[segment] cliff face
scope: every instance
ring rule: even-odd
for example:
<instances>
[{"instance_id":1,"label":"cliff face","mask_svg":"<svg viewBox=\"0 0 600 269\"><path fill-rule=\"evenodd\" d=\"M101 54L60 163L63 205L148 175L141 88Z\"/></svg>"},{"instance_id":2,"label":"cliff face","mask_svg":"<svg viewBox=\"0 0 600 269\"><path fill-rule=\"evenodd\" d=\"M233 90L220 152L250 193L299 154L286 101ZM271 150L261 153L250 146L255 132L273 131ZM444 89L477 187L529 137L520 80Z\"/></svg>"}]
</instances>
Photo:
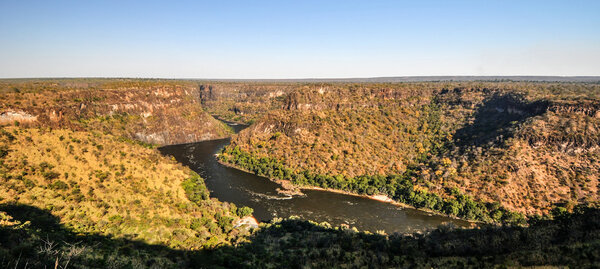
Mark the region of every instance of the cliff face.
<instances>
[{"instance_id":1,"label":"cliff face","mask_svg":"<svg viewBox=\"0 0 600 269\"><path fill-rule=\"evenodd\" d=\"M150 143L161 145L185 143L228 137L231 132L225 125L213 118L202 109L199 89L195 84L169 82L171 83L154 83L143 85L101 85L97 88L77 87L71 89L57 88L24 93L18 92L7 92L2 94L2 107L0 107L0 124L12 124L16 122L33 126L98 130Z\"/></svg>"},{"instance_id":2,"label":"cliff face","mask_svg":"<svg viewBox=\"0 0 600 269\"><path fill-rule=\"evenodd\" d=\"M495 83L419 83L406 84L315 85L304 88L299 87L286 96L279 109L268 112L254 124L232 139L231 150L235 147L258 158L264 157L278 160L293 171L308 171L331 176L342 175L347 178L369 175L410 174L420 188L443 196L448 188L456 188L480 201L498 202L507 209L528 214L546 213L556 203L580 203L599 200L600 152L600 90L595 84Z\"/></svg>"},{"instance_id":3,"label":"cliff face","mask_svg":"<svg viewBox=\"0 0 600 269\"><path fill-rule=\"evenodd\" d=\"M286 95L299 86L294 84L262 83L214 83L212 84L200 84L199 87L202 104L207 110L211 114L226 120L245 123L251 123L267 112L280 108Z\"/></svg>"}]
</instances>

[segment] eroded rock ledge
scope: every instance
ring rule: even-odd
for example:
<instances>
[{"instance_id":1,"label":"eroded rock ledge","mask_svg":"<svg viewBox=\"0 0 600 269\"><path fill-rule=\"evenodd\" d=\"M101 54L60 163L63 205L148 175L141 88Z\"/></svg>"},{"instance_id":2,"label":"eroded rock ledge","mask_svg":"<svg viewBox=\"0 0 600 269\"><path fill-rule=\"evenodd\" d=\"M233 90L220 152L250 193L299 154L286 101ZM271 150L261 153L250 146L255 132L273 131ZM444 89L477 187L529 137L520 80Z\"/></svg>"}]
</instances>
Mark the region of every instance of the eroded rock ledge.
<instances>
[{"instance_id":1,"label":"eroded rock ledge","mask_svg":"<svg viewBox=\"0 0 600 269\"><path fill-rule=\"evenodd\" d=\"M25 124L34 127L43 127L99 130L152 144L162 145L188 143L227 137L232 133L224 124L214 118L204 111L201 105L199 88L195 85L184 85L157 85L145 87L112 88L96 89L80 89L64 91L45 91L34 93L7 93L2 96L3 104L0 108L0 125L19 124Z\"/></svg>"}]
</instances>

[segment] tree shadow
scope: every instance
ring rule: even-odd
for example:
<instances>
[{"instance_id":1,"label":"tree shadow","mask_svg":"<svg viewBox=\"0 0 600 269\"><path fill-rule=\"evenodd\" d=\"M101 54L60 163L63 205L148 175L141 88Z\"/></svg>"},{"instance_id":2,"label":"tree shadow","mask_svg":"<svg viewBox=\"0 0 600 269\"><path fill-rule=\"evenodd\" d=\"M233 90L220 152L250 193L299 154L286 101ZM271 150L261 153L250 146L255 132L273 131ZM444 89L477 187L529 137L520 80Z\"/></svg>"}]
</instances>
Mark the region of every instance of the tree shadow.
<instances>
[{"instance_id":1,"label":"tree shadow","mask_svg":"<svg viewBox=\"0 0 600 269\"><path fill-rule=\"evenodd\" d=\"M562 215L553 220L543 220L531 222L529 227L480 227L476 229L460 229L444 226L424 234L401 235L397 234L388 236L357 231L345 228L334 228L299 219L288 219L265 226L248 237L248 241L235 246L223 245L209 250L185 251L128 239L117 239L99 235L78 234L60 224L59 219L46 210L26 205L14 204L2 204L0 209L13 219L25 224L20 227L0 224L0 267L11 268L266 268L361 268L478 267L552 265L566 265L578 267L600 266L600 210L591 208L576 209L575 213Z\"/></svg>"},{"instance_id":2,"label":"tree shadow","mask_svg":"<svg viewBox=\"0 0 600 269\"><path fill-rule=\"evenodd\" d=\"M461 150L473 146L480 147L501 146L506 139L514 136L514 133L517 127L529 118L545 113L550 105L548 101L541 101L529 102L519 95L510 93L496 93L483 102L477 109L473 116L474 118L473 122L468 124L456 131L455 136L455 143Z\"/></svg>"},{"instance_id":3,"label":"tree shadow","mask_svg":"<svg viewBox=\"0 0 600 269\"><path fill-rule=\"evenodd\" d=\"M0 211L10 216L12 222L18 221L19 225L0 225L0 268L64 268L69 267L78 268L82 267L101 268L121 268L148 267L160 268L169 267L176 268L187 265L185 261L188 260L186 251L177 250L161 245L153 245L140 241L89 234L78 234L61 224L59 218L53 215L48 211L32 206L21 204L1 204Z\"/></svg>"},{"instance_id":4,"label":"tree shadow","mask_svg":"<svg viewBox=\"0 0 600 269\"><path fill-rule=\"evenodd\" d=\"M532 221L529 227L487 226L474 229L460 229L444 226L425 234L400 235L396 234L390 236L352 231L348 229L334 229L297 219L289 219L262 229L251 237L249 242L236 246L224 246L213 251L209 259L212 264L232 268L398 268L486 268L502 266L566 265L580 267L600 266L600 209L581 208L571 215L560 216L553 220L544 220Z\"/></svg>"}]
</instances>

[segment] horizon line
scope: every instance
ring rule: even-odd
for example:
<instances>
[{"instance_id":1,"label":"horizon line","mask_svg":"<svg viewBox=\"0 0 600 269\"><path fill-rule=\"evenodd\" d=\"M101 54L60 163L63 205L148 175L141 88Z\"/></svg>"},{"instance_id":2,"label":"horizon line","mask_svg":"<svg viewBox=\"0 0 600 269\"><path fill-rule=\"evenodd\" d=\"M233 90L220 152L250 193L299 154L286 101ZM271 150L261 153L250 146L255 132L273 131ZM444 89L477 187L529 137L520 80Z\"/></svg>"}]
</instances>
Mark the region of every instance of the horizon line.
<instances>
[{"instance_id":1,"label":"horizon line","mask_svg":"<svg viewBox=\"0 0 600 269\"><path fill-rule=\"evenodd\" d=\"M574 76L570 75L566 76L560 75L419 75L417 76L386 76L364 77L349 77L317 78L313 77L297 78L190 78L144 77L91 76L57 77L0 77L0 80L42 80L65 79L132 79L155 80L188 80L233 82L238 81L253 81L260 82L264 81L281 82L415 82L438 81L493 81L502 80L525 81L554 82L600 82L600 75L578 75Z\"/></svg>"}]
</instances>

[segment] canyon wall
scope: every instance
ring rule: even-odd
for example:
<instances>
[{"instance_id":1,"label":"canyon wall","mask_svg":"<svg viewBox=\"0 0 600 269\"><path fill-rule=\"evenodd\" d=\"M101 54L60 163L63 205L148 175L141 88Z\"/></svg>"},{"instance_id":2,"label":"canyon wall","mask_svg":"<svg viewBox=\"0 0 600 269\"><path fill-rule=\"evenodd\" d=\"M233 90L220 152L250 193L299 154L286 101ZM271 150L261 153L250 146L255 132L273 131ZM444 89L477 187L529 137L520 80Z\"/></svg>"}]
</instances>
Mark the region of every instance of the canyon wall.
<instances>
[{"instance_id":1,"label":"canyon wall","mask_svg":"<svg viewBox=\"0 0 600 269\"><path fill-rule=\"evenodd\" d=\"M224 83L203 83L199 84L200 94L203 106L213 115L225 120L243 123L252 123L261 116L269 111L275 110L280 108L288 93L299 87L300 84L290 83Z\"/></svg>"},{"instance_id":2,"label":"canyon wall","mask_svg":"<svg viewBox=\"0 0 600 269\"><path fill-rule=\"evenodd\" d=\"M504 83L439 83L369 84L340 84L300 86L285 96L279 108L264 114L251 126L234 137L229 149L248 153L257 160L276 160L293 172L298 173L305 171L330 177L325 185L342 185L360 179L362 175L370 176L403 175L411 178L419 190L438 194L444 198L450 189L457 189L479 201L499 204L510 210L530 215L545 213L558 204L583 203L597 200L600 194L599 182L600 168L600 86L595 84Z\"/></svg>"},{"instance_id":3,"label":"canyon wall","mask_svg":"<svg viewBox=\"0 0 600 269\"><path fill-rule=\"evenodd\" d=\"M32 126L98 130L149 143L161 145L187 143L228 137L232 133L228 127L205 112L202 107L199 88L196 84L184 82L173 82L163 83L157 82L142 84L102 84L94 88L86 87L65 88L60 85L47 89L25 92L8 91L1 94L0 124L24 124Z\"/></svg>"}]
</instances>

